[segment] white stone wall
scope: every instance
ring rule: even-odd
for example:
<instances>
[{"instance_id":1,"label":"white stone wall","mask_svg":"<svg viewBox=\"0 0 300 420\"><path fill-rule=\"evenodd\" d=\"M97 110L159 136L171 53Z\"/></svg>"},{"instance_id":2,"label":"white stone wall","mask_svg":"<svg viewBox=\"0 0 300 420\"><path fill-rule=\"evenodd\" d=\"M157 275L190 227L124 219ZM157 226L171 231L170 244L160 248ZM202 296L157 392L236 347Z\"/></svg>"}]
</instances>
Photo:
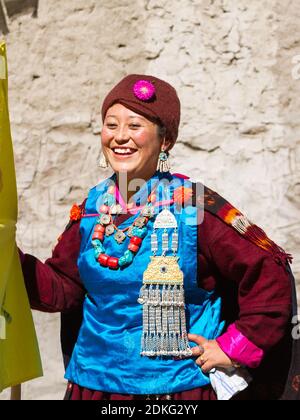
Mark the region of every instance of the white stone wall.
<instances>
[{"instance_id":1,"label":"white stone wall","mask_svg":"<svg viewBox=\"0 0 300 420\"><path fill-rule=\"evenodd\" d=\"M23 250L43 259L49 256L58 236L66 224L71 205L84 199L89 188L109 173L97 167L100 145L100 109L104 94L127 73L152 74L167 80L177 88L182 104L182 118L180 136L172 154L172 166L175 171L188 174L216 190L266 230L269 236L294 255L293 269L300 283L300 132L300 67L300 3L296 0L287 2L270 0L116 0L39 0L38 18L33 18L30 12L11 17L7 36L10 108L19 194L18 243ZM59 323L56 315L35 314L45 373L44 378L23 385L25 399L62 398L65 386L59 346ZM2 393L0 398L6 398L8 393Z\"/></svg>"}]
</instances>

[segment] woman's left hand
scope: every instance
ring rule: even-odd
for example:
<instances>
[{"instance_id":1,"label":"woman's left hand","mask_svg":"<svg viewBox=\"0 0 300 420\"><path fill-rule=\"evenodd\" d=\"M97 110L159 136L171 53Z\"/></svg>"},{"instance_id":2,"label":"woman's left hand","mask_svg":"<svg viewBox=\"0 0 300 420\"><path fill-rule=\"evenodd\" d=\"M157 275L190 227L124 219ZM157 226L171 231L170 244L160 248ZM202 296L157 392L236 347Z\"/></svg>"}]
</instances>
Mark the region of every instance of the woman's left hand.
<instances>
[{"instance_id":1,"label":"woman's left hand","mask_svg":"<svg viewBox=\"0 0 300 420\"><path fill-rule=\"evenodd\" d=\"M196 364L200 366L203 372L208 373L211 369L219 367L222 368L228 368L233 366L231 359L224 353L218 344L216 340L208 340L200 335L192 334L188 334L188 339L198 345L192 348L193 356L191 357L197 357Z\"/></svg>"}]
</instances>

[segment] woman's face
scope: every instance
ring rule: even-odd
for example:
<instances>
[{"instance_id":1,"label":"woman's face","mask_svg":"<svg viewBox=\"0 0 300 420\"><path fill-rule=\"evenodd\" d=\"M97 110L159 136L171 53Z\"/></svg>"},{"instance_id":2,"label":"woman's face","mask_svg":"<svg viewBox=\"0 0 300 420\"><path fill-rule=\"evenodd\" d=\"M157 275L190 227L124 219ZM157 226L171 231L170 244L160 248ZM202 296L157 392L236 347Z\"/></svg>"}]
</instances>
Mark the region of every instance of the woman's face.
<instances>
[{"instance_id":1,"label":"woman's face","mask_svg":"<svg viewBox=\"0 0 300 420\"><path fill-rule=\"evenodd\" d=\"M140 178L146 180L150 178L156 170L159 154L162 148L166 149L164 140L159 136L158 129L158 125L152 122L122 105L117 103L107 110L101 134L102 144L102 150L113 170L118 173L126 173L129 180L136 178Z\"/></svg>"}]
</instances>

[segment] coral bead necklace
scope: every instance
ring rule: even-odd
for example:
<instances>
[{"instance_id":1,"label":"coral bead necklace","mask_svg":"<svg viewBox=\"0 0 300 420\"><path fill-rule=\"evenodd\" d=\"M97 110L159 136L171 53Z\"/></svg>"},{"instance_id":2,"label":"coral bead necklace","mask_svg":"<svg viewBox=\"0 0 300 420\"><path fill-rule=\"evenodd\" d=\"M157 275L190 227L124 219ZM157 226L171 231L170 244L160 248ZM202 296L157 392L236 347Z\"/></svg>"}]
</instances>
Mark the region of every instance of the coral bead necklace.
<instances>
[{"instance_id":1,"label":"coral bead necklace","mask_svg":"<svg viewBox=\"0 0 300 420\"><path fill-rule=\"evenodd\" d=\"M153 218L155 213L153 203L156 199L155 195L152 191L148 198L146 206L142 209L140 214L135 220L131 226L124 229L119 229L114 225L112 215L121 213L122 208L119 204L116 205L114 196L115 190L112 185L104 196L104 204L100 207L99 216L92 235L92 244L94 248L95 258L100 264L101 266L108 267L112 269L117 269L128 266L132 263L135 256L139 250L144 238L147 233L147 226L149 219ZM115 241L120 244L125 240L126 236L130 237L130 240L127 249L121 257L119 258L112 256L106 254L104 243L105 236L111 236L113 233Z\"/></svg>"}]
</instances>

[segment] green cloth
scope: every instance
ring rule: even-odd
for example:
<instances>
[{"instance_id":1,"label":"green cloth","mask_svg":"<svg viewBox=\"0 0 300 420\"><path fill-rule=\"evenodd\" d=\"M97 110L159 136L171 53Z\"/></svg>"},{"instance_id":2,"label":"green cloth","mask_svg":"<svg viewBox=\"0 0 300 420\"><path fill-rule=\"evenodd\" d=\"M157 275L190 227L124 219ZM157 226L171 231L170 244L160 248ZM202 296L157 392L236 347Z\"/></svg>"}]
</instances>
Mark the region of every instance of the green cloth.
<instances>
[{"instance_id":1,"label":"green cloth","mask_svg":"<svg viewBox=\"0 0 300 420\"><path fill-rule=\"evenodd\" d=\"M17 215L17 194L13 152L10 128L8 106L8 91L6 49L5 43L0 42L0 392L7 387L13 386L42 375L42 369L38 345L20 263L15 238Z\"/></svg>"}]
</instances>

